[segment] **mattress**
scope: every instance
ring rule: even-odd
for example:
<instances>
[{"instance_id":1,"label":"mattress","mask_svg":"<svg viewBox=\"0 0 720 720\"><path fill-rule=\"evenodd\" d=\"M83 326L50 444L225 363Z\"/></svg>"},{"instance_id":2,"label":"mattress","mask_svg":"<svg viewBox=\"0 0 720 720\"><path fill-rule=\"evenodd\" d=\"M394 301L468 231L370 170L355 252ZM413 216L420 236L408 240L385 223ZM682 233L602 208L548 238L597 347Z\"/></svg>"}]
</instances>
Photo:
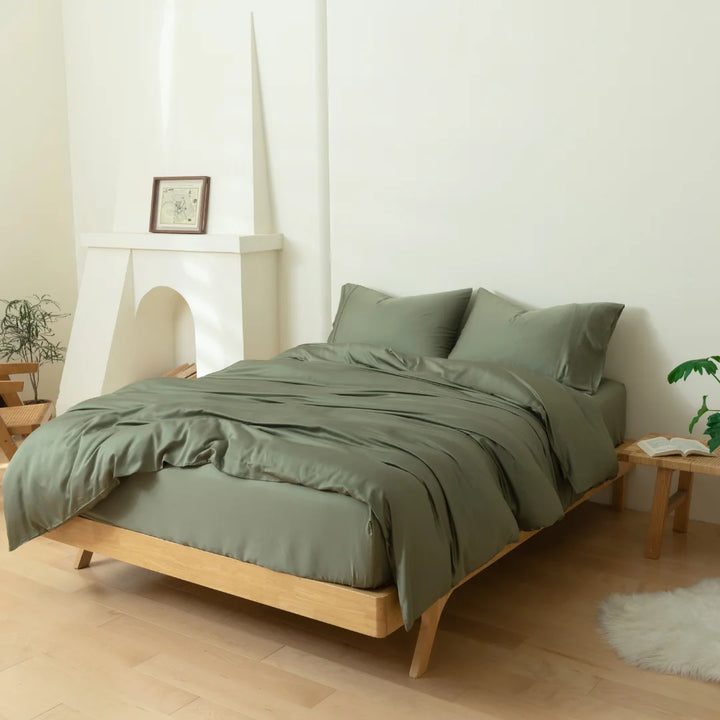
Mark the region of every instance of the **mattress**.
<instances>
[{"instance_id":1,"label":"mattress","mask_svg":"<svg viewBox=\"0 0 720 720\"><path fill-rule=\"evenodd\" d=\"M360 588L376 588L393 582L382 533L365 504L348 496L285 483L271 483L230 477L209 464L194 468L167 467L157 472L140 473L126 478L109 496L82 514L88 518L253 563L262 558L262 565L274 570ZM616 446L624 439L626 413L626 393L624 384L605 378L591 401L600 408L608 431ZM563 499L565 506L577 497L568 493Z\"/></svg>"}]
</instances>

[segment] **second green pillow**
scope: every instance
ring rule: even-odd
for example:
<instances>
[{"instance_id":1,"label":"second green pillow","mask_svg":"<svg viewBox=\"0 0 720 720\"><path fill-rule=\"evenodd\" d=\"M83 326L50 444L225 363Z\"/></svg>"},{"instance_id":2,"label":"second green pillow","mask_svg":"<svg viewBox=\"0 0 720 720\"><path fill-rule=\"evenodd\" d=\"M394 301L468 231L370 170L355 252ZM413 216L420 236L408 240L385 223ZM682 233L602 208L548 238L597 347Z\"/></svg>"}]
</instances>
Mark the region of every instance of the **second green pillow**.
<instances>
[{"instance_id":1,"label":"second green pillow","mask_svg":"<svg viewBox=\"0 0 720 720\"><path fill-rule=\"evenodd\" d=\"M480 287L469 315L449 359L497 363L525 368L553 378L571 387L591 393L596 391L602 377L607 347L624 305L615 303L594 303L561 305L537 310L527 310Z\"/></svg>"}]
</instances>

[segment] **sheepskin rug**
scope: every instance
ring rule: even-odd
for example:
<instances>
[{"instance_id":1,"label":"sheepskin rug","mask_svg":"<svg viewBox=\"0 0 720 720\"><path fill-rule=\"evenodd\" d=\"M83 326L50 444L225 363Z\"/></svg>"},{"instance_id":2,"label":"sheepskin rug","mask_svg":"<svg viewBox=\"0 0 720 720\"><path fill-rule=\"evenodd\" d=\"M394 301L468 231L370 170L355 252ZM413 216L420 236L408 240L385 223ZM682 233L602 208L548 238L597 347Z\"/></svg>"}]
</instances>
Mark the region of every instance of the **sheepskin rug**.
<instances>
[{"instance_id":1,"label":"sheepskin rug","mask_svg":"<svg viewBox=\"0 0 720 720\"><path fill-rule=\"evenodd\" d=\"M610 596L600 604L600 626L605 637L621 658L631 664L647 669L720 682L720 579L706 579L690 587L661 592Z\"/></svg>"}]
</instances>

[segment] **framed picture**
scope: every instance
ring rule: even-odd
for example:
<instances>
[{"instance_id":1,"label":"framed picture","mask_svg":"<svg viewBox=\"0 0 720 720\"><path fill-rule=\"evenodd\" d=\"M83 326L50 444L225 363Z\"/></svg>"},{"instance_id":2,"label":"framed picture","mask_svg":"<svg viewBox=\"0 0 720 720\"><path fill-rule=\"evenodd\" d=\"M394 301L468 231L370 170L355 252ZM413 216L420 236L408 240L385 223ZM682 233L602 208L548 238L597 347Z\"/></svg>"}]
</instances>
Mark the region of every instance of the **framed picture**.
<instances>
[{"instance_id":1,"label":"framed picture","mask_svg":"<svg viewBox=\"0 0 720 720\"><path fill-rule=\"evenodd\" d=\"M149 232L166 233L189 233L202 234L206 232L207 214L210 176L185 176L181 177L154 177L153 184Z\"/></svg>"}]
</instances>

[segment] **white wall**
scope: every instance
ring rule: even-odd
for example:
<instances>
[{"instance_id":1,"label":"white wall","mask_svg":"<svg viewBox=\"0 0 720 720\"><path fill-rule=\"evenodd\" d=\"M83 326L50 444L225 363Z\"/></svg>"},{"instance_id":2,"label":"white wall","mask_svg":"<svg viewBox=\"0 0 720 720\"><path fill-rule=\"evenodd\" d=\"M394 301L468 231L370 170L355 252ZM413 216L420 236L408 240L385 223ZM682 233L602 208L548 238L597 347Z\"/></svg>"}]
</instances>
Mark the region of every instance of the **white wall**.
<instances>
[{"instance_id":1,"label":"white wall","mask_svg":"<svg viewBox=\"0 0 720 720\"><path fill-rule=\"evenodd\" d=\"M251 11L254 15L257 55L256 94L260 96L267 163L269 218L263 218L261 232L282 231L286 237L282 260L282 345L287 346L326 335L326 308L319 305L327 293L326 260L319 252L317 96L317 9L315 0L203 0L63 0L76 232L147 232L153 176L173 175L211 175L207 233L251 234L255 227L253 184L254 163L251 46ZM84 264L79 250L79 272Z\"/></svg>"},{"instance_id":2,"label":"white wall","mask_svg":"<svg viewBox=\"0 0 720 720\"><path fill-rule=\"evenodd\" d=\"M679 3L674 0L442 0L348 0L328 3L326 36L324 0L103 0L63 0L76 231L146 230L152 175L198 173L213 176L208 231L243 231L253 211L247 202L249 102L253 89L249 73L249 12L253 10L270 194L270 221L287 239L282 256L282 345L323 339L329 316L327 264L332 260L332 292L351 279L400 294L481 285L532 306L608 299L628 304L608 354L608 374L625 382L629 393L629 435L661 430L682 434L707 383L667 387L665 373L681 360L717 352L701 314L715 306L714 241L720 229L720 160L717 29L720 7L714 0ZM692 515L720 522L720 485L700 476ZM639 472L630 494L630 505L648 507L650 476ZM325 69L329 114L325 115ZM325 151L329 142L329 184Z\"/></svg>"},{"instance_id":3,"label":"white wall","mask_svg":"<svg viewBox=\"0 0 720 720\"><path fill-rule=\"evenodd\" d=\"M330 185L333 291L352 280L401 294L481 285L532 306L600 300L618 301L627 304L608 357L607 374L626 382L629 395L628 433L635 438L650 431L684 433L703 392L716 391L709 381L669 387L664 376L679 361L720 351L711 327L719 296L715 258L720 228L720 98L718 87L720 4L712 0L679 3L674 0L484 0L472 3L462 0L368 0L329 4ZM720 521L720 484L699 476L692 512L695 517ZM649 507L649 475L638 472L630 493L630 505Z\"/></svg>"},{"instance_id":4,"label":"white wall","mask_svg":"<svg viewBox=\"0 0 720 720\"><path fill-rule=\"evenodd\" d=\"M46 293L53 297L65 312L73 311L76 294L71 193L67 139L67 116L62 33L58 31L61 15L60 0L3 0L0 10L0 94L2 98L0 125L2 168L0 181L0 298L11 299ZM48 365L41 369L40 394L47 398L56 398L61 370L61 365ZM65 344L69 336L70 319L57 322L57 336Z\"/></svg>"}]
</instances>

